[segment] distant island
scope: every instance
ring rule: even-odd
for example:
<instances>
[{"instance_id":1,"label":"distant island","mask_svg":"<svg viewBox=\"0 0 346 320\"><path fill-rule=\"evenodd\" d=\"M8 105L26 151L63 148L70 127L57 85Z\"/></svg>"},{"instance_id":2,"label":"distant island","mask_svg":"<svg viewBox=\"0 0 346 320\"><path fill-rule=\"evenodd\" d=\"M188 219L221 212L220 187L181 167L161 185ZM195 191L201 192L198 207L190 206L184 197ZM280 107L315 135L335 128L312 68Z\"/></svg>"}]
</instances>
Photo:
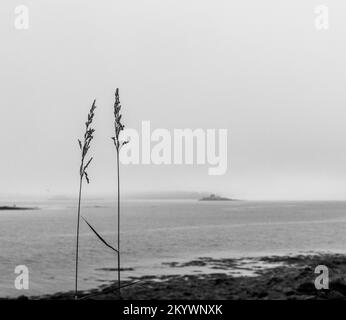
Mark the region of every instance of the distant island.
<instances>
[{"instance_id":1,"label":"distant island","mask_svg":"<svg viewBox=\"0 0 346 320\"><path fill-rule=\"evenodd\" d=\"M204 197L201 198L200 201L235 201L235 199L225 198L227 197L221 197L214 194L211 194L211 195Z\"/></svg>"},{"instance_id":2,"label":"distant island","mask_svg":"<svg viewBox=\"0 0 346 320\"><path fill-rule=\"evenodd\" d=\"M11 206L0 206L0 211L11 210L37 210L40 208L36 207L19 207L15 205Z\"/></svg>"}]
</instances>

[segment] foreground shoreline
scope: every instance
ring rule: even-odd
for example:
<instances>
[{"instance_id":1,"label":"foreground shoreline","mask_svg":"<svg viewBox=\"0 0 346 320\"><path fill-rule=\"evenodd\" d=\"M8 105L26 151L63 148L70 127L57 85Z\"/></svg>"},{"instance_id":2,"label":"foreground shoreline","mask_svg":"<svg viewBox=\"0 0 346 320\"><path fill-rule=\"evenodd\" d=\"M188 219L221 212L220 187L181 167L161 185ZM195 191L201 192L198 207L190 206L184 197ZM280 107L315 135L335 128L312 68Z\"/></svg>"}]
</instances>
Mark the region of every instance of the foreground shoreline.
<instances>
[{"instance_id":1,"label":"foreground shoreline","mask_svg":"<svg viewBox=\"0 0 346 320\"><path fill-rule=\"evenodd\" d=\"M289 299L346 299L346 255L340 254L313 254L311 255L281 256L269 256L254 258L222 259L201 258L185 263L171 262L171 268L177 268L177 274L186 266L208 266L215 270L215 273L205 273L182 275L151 276L133 277L132 281L137 283L129 286L131 281L123 281L122 299L129 300L166 300L175 299L188 300L192 299L201 300L207 299L228 300L251 299L251 300L276 299L284 300ZM80 292L78 298L89 299L110 300L119 299L116 283L99 288ZM244 265L245 260L254 262L274 265L274 267L261 268L257 267L253 270L248 270L255 273L251 276L234 276L224 272L230 269L247 269ZM319 274L315 274L315 268L319 265L327 266L329 271L329 289L316 290L314 283ZM45 300L67 300L74 299L74 292L70 292L61 292L50 295L35 296L29 297L22 296L16 299Z\"/></svg>"}]
</instances>

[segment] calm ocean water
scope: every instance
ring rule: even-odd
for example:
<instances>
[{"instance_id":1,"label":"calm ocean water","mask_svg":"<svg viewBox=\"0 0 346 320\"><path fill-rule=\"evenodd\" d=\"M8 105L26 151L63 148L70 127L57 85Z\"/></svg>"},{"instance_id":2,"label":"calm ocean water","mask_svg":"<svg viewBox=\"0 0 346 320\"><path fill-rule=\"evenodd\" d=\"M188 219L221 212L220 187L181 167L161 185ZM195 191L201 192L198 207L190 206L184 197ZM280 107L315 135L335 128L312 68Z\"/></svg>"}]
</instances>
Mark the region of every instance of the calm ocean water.
<instances>
[{"instance_id":1,"label":"calm ocean water","mask_svg":"<svg viewBox=\"0 0 346 320\"><path fill-rule=\"evenodd\" d=\"M254 256L271 254L306 253L314 251L346 252L346 202L210 202L188 201L142 201L124 201L122 207L122 244L122 266L134 270L122 272L124 277L182 272L178 269L171 270L161 262L184 261L203 256L222 257ZM42 210L32 211L0 211L0 296L35 295L72 290L74 285L74 266L76 213L75 202L52 202L38 203ZM108 269L116 266L116 258L113 252L105 247L91 232L83 222L81 228L80 288L84 289L96 287L116 279L116 272ZM116 235L116 215L113 202L89 202L84 203L82 213L105 238L115 245ZM18 265L26 265L30 272L30 289L26 291L18 291L14 289L14 268Z\"/></svg>"}]
</instances>

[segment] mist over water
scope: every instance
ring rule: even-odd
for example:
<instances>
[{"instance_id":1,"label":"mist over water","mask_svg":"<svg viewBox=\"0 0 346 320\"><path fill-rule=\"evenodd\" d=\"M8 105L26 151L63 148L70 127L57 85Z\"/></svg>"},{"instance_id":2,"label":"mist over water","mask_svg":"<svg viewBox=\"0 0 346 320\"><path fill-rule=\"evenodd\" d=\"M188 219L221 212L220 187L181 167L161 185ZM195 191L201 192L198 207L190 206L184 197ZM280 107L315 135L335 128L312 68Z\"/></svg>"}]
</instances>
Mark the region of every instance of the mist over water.
<instances>
[{"instance_id":1,"label":"mist over water","mask_svg":"<svg viewBox=\"0 0 346 320\"><path fill-rule=\"evenodd\" d=\"M121 238L122 268L134 268L122 273L124 278L159 274L184 272L183 268L172 270L161 263L183 260L190 260L201 256L224 257L252 256L276 254L292 254L322 251L341 252L345 251L346 235L346 202L258 202L246 201L224 202L203 202L188 200L136 200L127 200L122 203ZM72 290L74 283L75 232L76 224L76 203L71 201L49 201L38 203L40 210L18 211L0 211L0 296L33 295ZM88 228L86 224L82 222L80 244L80 270L79 285L81 289L94 288L117 278L116 272L108 269L116 267L116 257L112 251L104 246ZM116 222L115 203L104 201L89 201L84 203L82 214L110 243L116 244ZM19 291L14 288L14 268L18 265L26 265L29 269L30 290Z\"/></svg>"}]
</instances>

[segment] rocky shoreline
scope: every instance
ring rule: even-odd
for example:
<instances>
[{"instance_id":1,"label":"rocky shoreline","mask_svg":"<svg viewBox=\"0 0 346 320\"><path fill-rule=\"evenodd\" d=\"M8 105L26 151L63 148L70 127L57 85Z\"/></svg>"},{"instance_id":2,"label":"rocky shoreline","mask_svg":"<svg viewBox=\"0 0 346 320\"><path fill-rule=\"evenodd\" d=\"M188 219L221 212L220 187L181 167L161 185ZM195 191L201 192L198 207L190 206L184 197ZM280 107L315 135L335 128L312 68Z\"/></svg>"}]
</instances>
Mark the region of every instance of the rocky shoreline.
<instances>
[{"instance_id":1,"label":"rocky shoreline","mask_svg":"<svg viewBox=\"0 0 346 320\"><path fill-rule=\"evenodd\" d=\"M277 265L270 268L255 268L253 276L233 276L223 272L229 269L245 269L241 259L222 259L202 258L184 263L171 262L171 268L183 268L187 266L208 266L215 269L215 273L201 274L154 276L142 276L123 283L122 294L121 298L127 300L161 300L180 299L184 300L195 299L200 300L207 299L228 300L251 299L249 300L276 299L282 300L291 299L346 299L346 255L336 254L312 254L314 255L282 256L271 256L256 258L249 258L256 262L267 263ZM119 299L116 283L109 285L105 285L100 288L79 293L81 299L97 299L108 300ZM317 290L314 283L319 274L315 274L315 269L319 264L328 267L329 273L329 289ZM27 298L23 296L18 298L36 300L40 299L59 300L74 299L74 292L62 292L51 295L46 295ZM133 285L129 285L131 281L137 282Z\"/></svg>"}]
</instances>

